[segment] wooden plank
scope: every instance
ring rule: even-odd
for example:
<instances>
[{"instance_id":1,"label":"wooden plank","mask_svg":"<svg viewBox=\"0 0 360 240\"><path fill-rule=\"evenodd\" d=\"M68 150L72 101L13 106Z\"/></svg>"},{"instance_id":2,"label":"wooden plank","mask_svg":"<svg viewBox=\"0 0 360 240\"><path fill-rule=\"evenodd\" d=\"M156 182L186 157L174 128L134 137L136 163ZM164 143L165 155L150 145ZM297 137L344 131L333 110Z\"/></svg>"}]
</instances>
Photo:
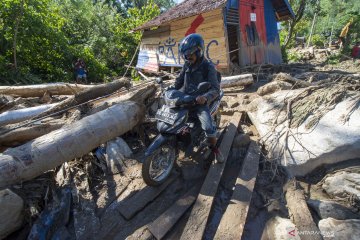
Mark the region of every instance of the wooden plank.
<instances>
[{"instance_id":1,"label":"wooden plank","mask_svg":"<svg viewBox=\"0 0 360 240\"><path fill-rule=\"evenodd\" d=\"M215 196L220 179L225 166L228 155L241 118L241 113L235 113L230 122L227 128L219 149L223 155L225 160L223 164L212 164L210 168L206 178L203 184L199 195L192 210L190 217L186 225L182 235L180 239L185 240L202 239L214 197Z\"/></svg>"},{"instance_id":2,"label":"wooden plank","mask_svg":"<svg viewBox=\"0 0 360 240\"><path fill-rule=\"evenodd\" d=\"M121 214L121 215L128 220L132 218L134 216L149 203L155 199L162 191L166 189L166 187L176 179L179 175L180 174L176 173L169 177L169 179L159 186L157 187L146 186L145 188L136 193L136 194L120 203L117 209Z\"/></svg>"},{"instance_id":3,"label":"wooden plank","mask_svg":"<svg viewBox=\"0 0 360 240\"><path fill-rule=\"evenodd\" d=\"M174 204L159 217L154 221L150 224L148 226L149 231L158 239L162 239L167 233L176 223L192 204L193 204L200 189L200 184L193 187Z\"/></svg>"},{"instance_id":4,"label":"wooden plank","mask_svg":"<svg viewBox=\"0 0 360 240\"><path fill-rule=\"evenodd\" d=\"M222 218L214 239L228 240L237 239L241 239L245 224L249 207L251 200L253 190L255 183L258 170L259 161L260 157L260 149L256 142L252 141L250 144L248 152L243 164L242 168L236 181L235 187L230 203L227 208Z\"/></svg>"}]
</instances>

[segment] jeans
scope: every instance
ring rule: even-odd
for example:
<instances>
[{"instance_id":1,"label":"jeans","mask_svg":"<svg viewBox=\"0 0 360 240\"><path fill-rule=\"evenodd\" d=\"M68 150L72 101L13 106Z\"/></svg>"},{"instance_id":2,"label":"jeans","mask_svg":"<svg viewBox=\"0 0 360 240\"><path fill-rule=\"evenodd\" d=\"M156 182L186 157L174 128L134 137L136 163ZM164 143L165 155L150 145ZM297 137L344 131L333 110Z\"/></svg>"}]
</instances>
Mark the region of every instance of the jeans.
<instances>
[{"instance_id":1,"label":"jeans","mask_svg":"<svg viewBox=\"0 0 360 240\"><path fill-rule=\"evenodd\" d=\"M210 111L208 106L206 105L199 105L194 111L196 114L201 124L201 127L205 133L207 137L216 137L216 126L214 126L212 118L210 114Z\"/></svg>"}]
</instances>

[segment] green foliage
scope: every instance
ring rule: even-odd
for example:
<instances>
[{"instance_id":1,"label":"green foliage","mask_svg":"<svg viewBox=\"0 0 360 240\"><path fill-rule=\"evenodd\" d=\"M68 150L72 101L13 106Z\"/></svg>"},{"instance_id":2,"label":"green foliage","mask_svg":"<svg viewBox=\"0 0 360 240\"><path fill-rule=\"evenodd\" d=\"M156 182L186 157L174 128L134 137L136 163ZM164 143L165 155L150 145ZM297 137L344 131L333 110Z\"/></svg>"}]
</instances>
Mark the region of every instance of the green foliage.
<instances>
[{"instance_id":1,"label":"green foliage","mask_svg":"<svg viewBox=\"0 0 360 240\"><path fill-rule=\"evenodd\" d=\"M119 1L100 0L96 1L92 0L0 0L0 83L6 84L23 83L36 83L41 81L73 81L74 77L73 63L79 58L83 58L87 66L89 81L98 82L123 74L125 70L124 66L130 62L141 39L141 33L130 33L130 30L158 15L160 11L157 5L152 1L146 1L145 5L140 8L127 8L131 5L119 5Z\"/></svg>"},{"instance_id":2,"label":"green foliage","mask_svg":"<svg viewBox=\"0 0 360 240\"><path fill-rule=\"evenodd\" d=\"M287 55L287 60L290 62L300 62L301 60L301 55L295 52L288 52Z\"/></svg>"},{"instance_id":3,"label":"green foliage","mask_svg":"<svg viewBox=\"0 0 360 240\"><path fill-rule=\"evenodd\" d=\"M341 54L334 54L332 55L331 55L327 58L326 63L329 64L334 64L332 65L338 64L341 60L342 57Z\"/></svg>"},{"instance_id":4,"label":"green foliage","mask_svg":"<svg viewBox=\"0 0 360 240\"><path fill-rule=\"evenodd\" d=\"M311 45L318 47L323 47L325 46L327 42L326 43L326 38L322 35L318 34L314 34L312 37L311 41Z\"/></svg>"},{"instance_id":5,"label":"green foliage","mask_svg":"<svg viewBox=\"0 0 360 240\"><path fill-rule=\"evenodd\" d=\"M315 25L311 44L317 46L322 46L330 41L330 35L332 40L338 40L342 28L353 18L353 22L350 27L345 47L343 52L348 52L349 44L351 45L360 39L360 0L311 0L306 2L306 6L304 14L299 22L295 25L293 37L290 41L288 47L290 48L295 46L295 36L302 36L309 37L312 23L315 13L317 13L315 20ZM282 23L282 28L280 35L280 39L284 40L288 34L288 29L289 21ZM301 0L289 0L290 3L294 11L300 7Z\"/></svg>"}]
</instances>

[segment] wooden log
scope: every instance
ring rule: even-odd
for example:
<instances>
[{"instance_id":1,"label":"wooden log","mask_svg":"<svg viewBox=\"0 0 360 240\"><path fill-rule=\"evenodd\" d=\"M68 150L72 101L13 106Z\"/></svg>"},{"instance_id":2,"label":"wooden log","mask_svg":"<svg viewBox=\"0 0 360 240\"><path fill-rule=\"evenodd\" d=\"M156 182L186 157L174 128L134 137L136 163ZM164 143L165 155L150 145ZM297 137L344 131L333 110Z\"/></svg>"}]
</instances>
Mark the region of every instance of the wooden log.
<instances>
[{"instance_id":1,"label":"wooden log","mask_svg":"<svg viewBox=\"0 0 360 240\"><path fill-rule=\"evenodd\" d=\"M201 239L203 238L203 235L211 208L214 197L216 193L219 182L226 163L227 158L235 135L241 118L241 113L235 113L231 120L230 124L227 128L223 139L221 143L219 148L225 159L224 163L220 164L215 164L211 165L205 180L203 184L194 206L191 212L190 216L180 239L184 240Z\"/></svg>"},{"instance_id":2,"label":"wooden log","mask_svg":"<svg viewBox=\"0 0 360 240\"><path fill-rule=\"evenodd\" d=\"M227 88L232 87L245 86L250 85L254 83L254 80L252 74L241 74L243 75L239 75L227 77L223 77L221 81L221 88Z\"/></svg>"},{"instance_id":3,"label":"wooden log","mask_svg":"<svg viewBox=\"0 0 360 240\"><path fill-rule=\"evenodd\" d=\"M253 140L250 144L249 149L247 155L244 160L243 165L235 184L235 188L231 198L230 203L227 208L221 220L214 239L224 240L241 239L244 228L246 221L247 215L251 200L253 190L255 183L258 170L260 155L260 148Z\"/></svg>"},{"instance_id":4,"label":"wooden log","mask_svg":"<svg viewBox=\"0 0 360 240\"><path fill-rule=\"evenodd\" d=\"M57 104L44 104L46 105L41 105L39 106L21 109L10 111L4 112L0 114L0 126L3 126L9 124L17 123L25 120L30 119L49 109L50 109L56 105Z\"/></svg>"},{"instance_id":5,"label":"wooden log","mask_svg":"<svg viewBox=\"0 0 360 240\"><path fill-rule=\"evenodd\" d=\"M13 147L34 139L49 133L62 127L65 123L66 122L60 121L59 121L55 123L47 123L33 126L20 128L1 135L0 136L0 146L11 147Z\"/></svg>"},{"instance_id":6,"label":"wooden log","mask_svg":"<svg viewBox=\"0 0 360 240\"><path fill-rule=\"evenodd\" d=\"M88 114L92 114L105 109L115 104L117 104L124 101L132 101L143 104L150 96L154 95L157 88L152 82L151 84L147 84L131 91L125 94L116 94L113 96L96 101L92 103L90 107L91 109L88 113Z\"/></svg>"},{"instance_id":7,"label":"wooden log","mask_svg":"<svg viewBox=\"0 0 360 240\"><path fill-rule=\"evenodd\" d=\"M61 102L52 108L46 111L39 115L38 116L37 118L40 118L55 112L63 110L69 107L75 106L75 105L87 102L88 101L96 98L110 94L118 90L123 87L127 87L131 86L129 80L125 79L119 79L121 80L117 80L110 83L98 85L97 86L87 90L85 90Z\"/></svg>"},{"instance_id":8,"label":"wooden log","mask_svg":"<svg viewBox=\"0 0 360 240\"><path fill-rule=\"evenodd\" d=\"M105 110L84 118L70 125L66 126L18 147L9 149L0 155L0 188L2 188L18 182L31 179L47 171L56 167L65 162L81 156L89 152L101 144L110 140L130 130L140 122L144 116L144 108L139 104L132 102L124 102L124 103L113 106Z\"/></svg>"},{"instance_id":9,"label":"wooden log","mask_svg":"<svg viewBox=\"0 0 360 240\"><path fill-rule=\"evenodd\" d=\"M178 200L167 210L163 214L150 224L148 226L149 230L156 239L162 239L167 233L176 223L190 206L195 202L197 194L198 194L200 189L199 184L194 186L183 196Z\"/></svg>"},{"instance_id":10,"label":"wooden log","mask_svg":"<svg viewBox=\"0 0 360 240\"><path fill-rule=\"evenodd\" d=\"M47 92L52 95L73 95L82 91L90 89L96 87L96 85L82 85L78 84L58 83L51 83L47 84L32 85L20 86L0 86L0 94L14 95L24 97L41 97Z\"/></svg>"},{"instance_id":11,"label":"wooden log","mask_svg":"<svg viewBox=\"0 0 360 240\"><path fill-rule=\"evenodd\" d=\"M304 192L299 186L296 180L292 178L285 186L285 192L286 190L285 196L290 215L292 221L296 226L297 229L295 230L294 234L297 235L296 230L300 232L307 232L320 233L320 230L314 222L312 216L308 207L305 199ZM321 234L302 234L300 236L301 240L323 240Z\"/></svg>"}]
</instances>

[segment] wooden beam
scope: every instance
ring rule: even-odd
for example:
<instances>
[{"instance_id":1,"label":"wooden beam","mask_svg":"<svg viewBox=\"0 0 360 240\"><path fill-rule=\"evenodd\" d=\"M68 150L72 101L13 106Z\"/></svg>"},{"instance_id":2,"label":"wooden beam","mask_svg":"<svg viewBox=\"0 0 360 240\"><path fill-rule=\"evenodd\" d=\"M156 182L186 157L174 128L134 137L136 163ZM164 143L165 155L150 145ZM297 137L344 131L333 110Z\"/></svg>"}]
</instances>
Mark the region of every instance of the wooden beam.
<instances>
[{"instance_id":1,"label":"wooden beam","mask_svg":"<svg viewBox=\"0 0 360 240\"><path fill-rule=\"evenodd\" d=\"M200 189L200 185L196 185L193 187L175 203L159 217L154 221L150 224L148 226L149 231L154 235L157 240L162 239L167 233L176 223L192 204L193 204Z\"/></svg>"},{"instance_id":2,"label":"wooden beam","mask_svg":"<svg viewBox=\"0 0 360 240\"><path fill-rule=\"evenodd\" d=\"M202 239L214 197L216 193L219 182L224 169L229 152L241 118L242 113L235 113L230 122L227 128L223 139L220 145L220 150L224 157L225 161L221 164L212 164L205 180L200 191L200 193L196 201L182 235L180 239L185 240Z\"/></svg>"},{"instance_id":3,"label":"wooden beam","mask_svg":"<svg viewBox=\"0 0 360 240\"><path fill-rule=\"evenodd\" d=\"M128 220L132 218L134 216L149 203L153 201L162 191L166 189L166 187L176 179L179 175L178 173L174 173L169 179L159 186L155 187L147 186L143 189L141 190L133 196L127 199L120 203L120 206L117 208L121 215Z\"/></svg>"},{"instance_id":4,"label":"wooden beam","mask_svg":"<svg viewBox=\"0 0 360 240\"><path fill-rule=\"evenodd\" d=\"M228 240L237 239L241 239L249 208L258 170L259 161L260 157L260 149L256 142L252 141L250 144L247 155L244 161L242 168L236 181L235 187L230 203L227 208L222 218L216 233L214 239Z\"/></svg>"}]
</instances>

